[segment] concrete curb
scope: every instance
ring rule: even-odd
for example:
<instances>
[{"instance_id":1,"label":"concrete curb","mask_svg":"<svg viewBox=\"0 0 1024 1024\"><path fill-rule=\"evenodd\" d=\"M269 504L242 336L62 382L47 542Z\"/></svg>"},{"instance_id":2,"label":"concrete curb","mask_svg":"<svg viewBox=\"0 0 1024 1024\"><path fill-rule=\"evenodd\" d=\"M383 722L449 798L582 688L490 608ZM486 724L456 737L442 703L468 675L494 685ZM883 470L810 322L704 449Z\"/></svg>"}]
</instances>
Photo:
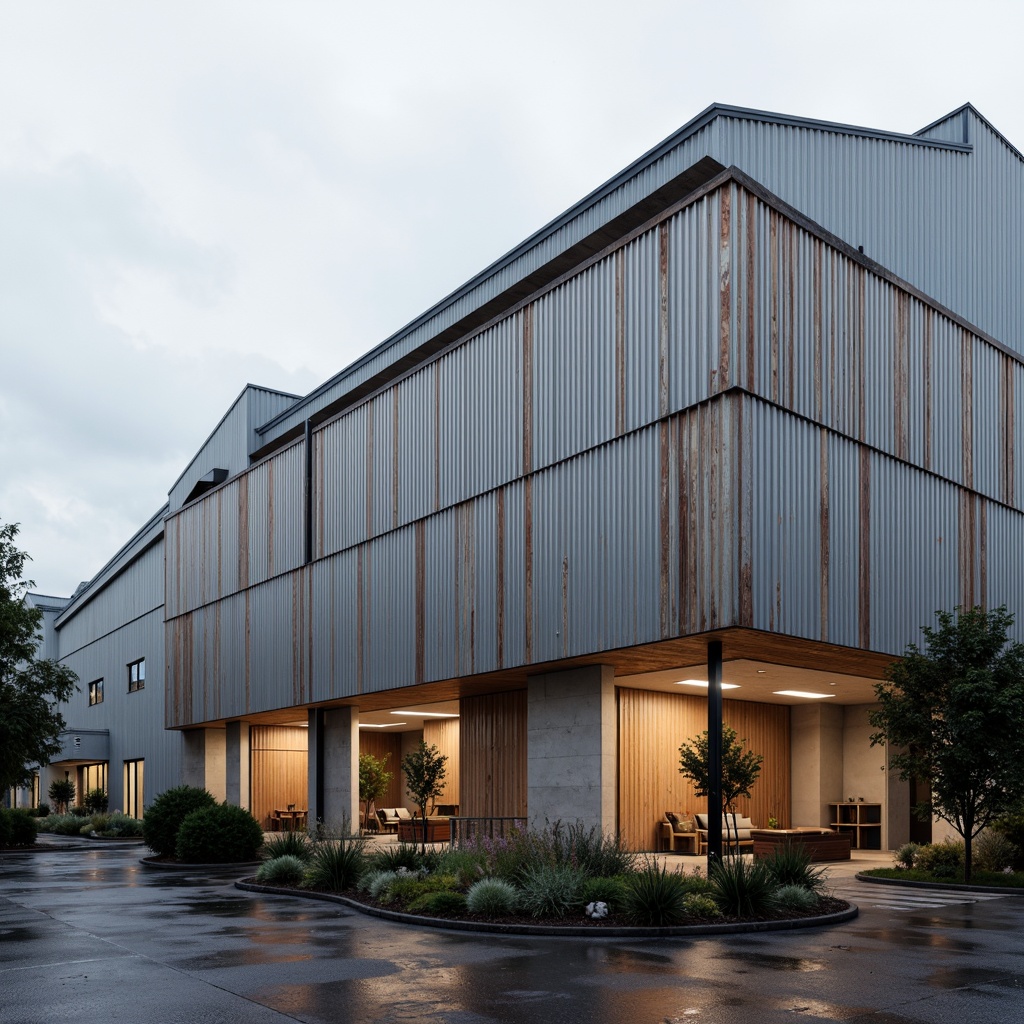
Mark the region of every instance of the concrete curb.
<instances>
[{"instance_id":1,"label":"concrete curb","mask_svg":"<svg viewBox=\"0 0 1024 1024\"><path fill-rule=\"evenodd\" d=\"M240 868L258 866L262 861L215 863L188 863L160 861L153 857L141 858L139 863L148 868L156 870L178 871L213 870L236 870Z\"/></svg>"},{"instance_id":2,"label":"concrete curb","mask_svg":"<svg viewBox=\"0 0 1024 1024\"><path fill-rule=\"evenodd\" d=\"M857 880L882 885L895 885L907 887L945 891L976 892L1024 896L1024 889L1017 887L1009 887L970 885L962 883L949 883L927 882L875 876L860 872L854 876Z\"/></svg>"},{"instance_id":3,"label":"concrete curb","mask_svg":"<svg viewBox=\"0 0 1024 1024\"><path fill-rule=\"evenodd\" d=\"M438 929L508 935L588 937L592 939L677 937L782 931L834 925L854 919L859 913L857 905L849 904L846 910L830 914L788 920L676 926L655 928L651 927L550 925L520 925L487 923L425 917L365 905L349 897L334 894L260 885L239 879L235 884L236 888L255 893L291 896L339 903L366 914L394 922Z\"/></svg>"}]
</instances>

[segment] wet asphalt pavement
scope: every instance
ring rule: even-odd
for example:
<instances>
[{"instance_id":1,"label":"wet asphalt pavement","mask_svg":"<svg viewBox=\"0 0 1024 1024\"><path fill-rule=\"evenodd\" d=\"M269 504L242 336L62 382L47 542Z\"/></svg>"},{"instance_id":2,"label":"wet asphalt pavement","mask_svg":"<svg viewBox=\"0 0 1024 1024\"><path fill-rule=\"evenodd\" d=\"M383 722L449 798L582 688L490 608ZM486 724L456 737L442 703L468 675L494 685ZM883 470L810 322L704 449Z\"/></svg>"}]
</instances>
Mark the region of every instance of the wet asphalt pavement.
<instances>
[{"instance_id":1,"label":"wet asphalt pavement","mask_svg":"<svg viewBox=\"0 0 1024 1024\"><path fill-rule=\"evenodd\" d=\"M245 893L233 888L234 874L172 874L140 866L140 847L14 855L0 858L0 1023L17 1024L137 1022L141 1024L274 1024L281 1022L431 1022L437 1024L620 1022L689 1022L748 1024L802 1021L941 1022L964 1024L1013 1024L1024 1021L1024 897L1002 897L976 902L949 902L913 891L881 898L877 887L843 878L843 895L864 890L860 918L844 925L792 932L667 940L524 938L435 931L387 923L326 902Z\"/></svg>"}]
</instances>

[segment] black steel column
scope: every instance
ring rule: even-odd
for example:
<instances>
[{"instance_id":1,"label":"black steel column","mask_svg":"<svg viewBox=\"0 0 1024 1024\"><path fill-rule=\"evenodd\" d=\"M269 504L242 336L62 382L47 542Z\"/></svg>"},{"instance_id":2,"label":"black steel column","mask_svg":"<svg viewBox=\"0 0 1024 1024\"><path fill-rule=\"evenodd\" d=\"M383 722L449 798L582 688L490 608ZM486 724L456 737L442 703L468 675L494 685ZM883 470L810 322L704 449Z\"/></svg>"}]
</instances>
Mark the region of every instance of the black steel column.
<instances>
[{"instance_id":1,"label":"black steel column","mask_svg":"<svg viewBox=\"0 0 1024 1024\"><path fill-rule=\"evenodd\" d=\"M722 641L711 641L708 645L708 757L709 779L708 806L708 864L722 859L722 718L723 714L721 678L722 674Z\"/></svg>"}]
</instances>

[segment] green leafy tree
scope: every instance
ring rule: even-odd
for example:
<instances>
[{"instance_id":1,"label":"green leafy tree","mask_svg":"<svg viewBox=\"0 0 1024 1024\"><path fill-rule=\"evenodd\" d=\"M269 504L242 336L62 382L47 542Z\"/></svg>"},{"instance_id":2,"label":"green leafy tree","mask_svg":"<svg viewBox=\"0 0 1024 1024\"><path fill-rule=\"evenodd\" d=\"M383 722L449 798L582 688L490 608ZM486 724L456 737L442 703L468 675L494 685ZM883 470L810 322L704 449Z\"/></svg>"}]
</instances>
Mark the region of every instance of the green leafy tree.
<instances>
[{"instance_id":1,"label":"green leafy tree","mask_svg":"<svg viewBox=\"0 0 1024 1024\"><path fill-rule=\"evenodd\" d=\"M57 779L51 782L48 791L48 797L56 805L57 813L62 814L66 813L69 806L73 804L76 792L75 783L69 779Z\"/></svg>"},{"instance_id":2,"label":"green leafy tree","mask_svg":"<svg viewBox=\"0 0 1024 1024\"><path fill-rule=\"evenodd\" d=\"M368 830L371 817L371 808L376 800L380 799L387 791L393 777L393 773L386 770L386 765L390 755L386 754L382 759L368 753L359 754L359 799L365 802L364 823L364 828Z\"/></svg>"},{"instance_id":3,"label":"green leafy tree","mask_svg":"<svg viewBox=\"0 0 1024 1024\"><path fill-rule=\"evenodd\" d=\"M69 669L50 659L36 659L42 612L25 604L25 594L34 584L22 577L28 556L15 545L19 524L0 525L0 791L29 782L37 765L46 765L61 749L59 735L66 726L58 704L68 700L77 688L77 676Z\"/></svg>"},{"instance_id":4,"label":"green leafy tree","mask_svg":"<svg viewBox=\"0 0 1024 1024\"><path fill-rule=\"evenodd\" d=\"M965 840L965 880L969 881L972 873L972 839L998 817L1016 807L1024 794L1024 645L1008 640L1013 617L1004 606L991 611L976 607L966 610L958 606L953 613L937 611L938 628L923 627L925 650L909 645L902 659L887 667L885 681L875 686L879 707L868 716L875 731L870 741L890 747L890 764L902 779L930 779L931 801L914 808L921 818L933 814L948 822Z\"/></svg>"},{"instance_id":5,"label":"green leafy tree","mask_svg":"<svg viewBox=\"0 0 1024 1024\"><path fill-rule=\"evenodd\" d=\"M723 725L722 734L722 767L721 790L723 815L731 813L733 803L739 796L750 797L750 790L759 777L764 759L762 755L743 749L746 739L739 741L735 730ZM679 772L694 784L696 797L707 797L711 791L710 767L708 750L709 735L706 730L689 743L684 743L679 747L680 761Z\"/></svg>"},{"instance_id":6,"label":"green leafy tree","mask_svg":"<svg viewBox=\"0 0 1024 1024\"><path fill-rule=\"evenodd\" d=\"M407 791L419 807L423 828L423 850L425 851L428 831L427 818L427 805L442 795L446 768L447 757L441 753L435 745L428 746L422 739L418 748L405 756L402 761L402 769L406 777Z\"/></svg>"}]
</instances>

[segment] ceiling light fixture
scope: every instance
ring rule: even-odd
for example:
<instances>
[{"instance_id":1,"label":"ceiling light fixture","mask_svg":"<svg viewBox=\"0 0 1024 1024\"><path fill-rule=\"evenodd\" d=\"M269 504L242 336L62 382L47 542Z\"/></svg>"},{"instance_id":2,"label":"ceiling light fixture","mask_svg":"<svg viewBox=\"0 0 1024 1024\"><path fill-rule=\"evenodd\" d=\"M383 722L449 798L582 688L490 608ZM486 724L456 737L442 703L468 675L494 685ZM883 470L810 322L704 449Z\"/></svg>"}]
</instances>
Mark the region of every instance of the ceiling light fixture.
<instances>
[{"instance_id":1,"label":"ceiling light fixture","mask_svg":"<svg viewBox=\"0 0 1024 1024\"><path fill-rule=\"evenodd\" d=\"M772 691L777 695L787 696L811 699L820 699L833 697L835 694L825 694L806 691L790 690L783 690L781 691Z\"/></svg>"},{"instance_id":2,"label":"ceiling light fixture","mask_svg":"<svg viewBox=\"0 0 1024 1024\"><path fill-rule=\"evenodd\" d=\"M706 689L709 685L707 681L689 679L676 681L676 685L684 685L700 687ZM728 689L739 688L739 684L723 683L720 684L722 689Z\"/></svg>"},{"instance_id":3,"label":"ceiling light fixture","mask_svg":"<svg viewBox=\"0 0 1024 1024\"><path fill-rule=\"evenodd\" d=\"M379 724L369 723L360 723L358 728L389 728L407 725L408 723L404 722L388 723Z\"/></svg>"},{"instance_id":4,"label":"ceiling light fixture","mask_svg":"<svg viewBox=\"0 0 1024 1024\"><path fill-rule=\"evenodd\" d=\"M426 712L411 710L400 710L388 712L393 715L404 715L418 717L458 718L460 715L453 713L440 713Z\"/></svg>"}]
</instances>

